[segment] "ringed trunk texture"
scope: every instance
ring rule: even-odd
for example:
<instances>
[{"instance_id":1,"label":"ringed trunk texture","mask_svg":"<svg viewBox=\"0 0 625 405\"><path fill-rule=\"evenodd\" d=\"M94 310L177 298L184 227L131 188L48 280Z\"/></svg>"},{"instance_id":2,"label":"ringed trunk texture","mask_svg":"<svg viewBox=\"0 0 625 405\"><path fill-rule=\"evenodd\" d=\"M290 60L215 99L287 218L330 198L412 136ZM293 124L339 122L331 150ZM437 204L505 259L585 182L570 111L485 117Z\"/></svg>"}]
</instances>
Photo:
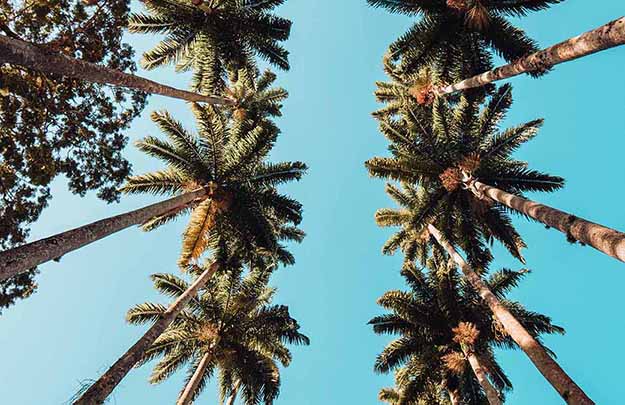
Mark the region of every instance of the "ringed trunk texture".
<instances>
[{"instance_id":1,"label":"ringed trunk texture","mask_svg":"<svg viewBox=\"0 0 625 405\"><path fill-rule=\"evenodd\" d=\"M152 218L190 203L196 199L204 196L208 193L203 188L164 201L122 214L94 222L53 236L0 252L0 281L4 280L33 268L48 261L57 259L70 252L131 226L141 224Z\"/></svg>"},{"instance_id":2,"label":"ringed trunk texture","mask_svg":"<svg viewBox=\"0 0 625 405\"><path fill-rule=\"evenodd\" d=\"M589 245L602 252L625 263L625 233L582 219L570 214L533 201L522 198L494 187L483 184L478 181L474 181L470 188L478 197L486 196L508 207L525 214L534 219L559 230L571 238L584 244Z\"/></svg>"},{"instance_id":3,"label":"ringed trunk texture","mask_svg":"<svg viewBox=\"0 0 625 405\"><path fill-rule=\"evenodd\" d=\"M595 404L566 373L534 338L527 331L490 290L481 278L434 226L428 225L429 232L447 252L461 269L466 278L492 311L494 316L504 327L506 331L517 344L527 355L541 373L550 383L568 404Z\"/></svg>"},{"instance_id":4,"label":"ringed trunk texture","mask_svg":"<svg viewBox=\"0 0 625 405\"><path fill-rule=\"evenodd\" d=\"M439 96L482 86L486 84L516 76L525 73L542 70L549 67L586 56L603 50L625 44L625 17L622 17L605 25L593 30L522 58L514 62L464 80L455 84L436 89L435 94Z\"/></svg>"},{"instance_id":5,"label":"ringed trunk texture","mask_svg":"<svg viewBox=\"0 0 625 405\"><path fill-rule=\"evenodd\" d=\"M184 293L175 300L148 331L91 386L85 392L73 405L91 405L102 404L114 389L143 356L145 352L176 318L190 300L195 297L199 289L205 285L219 268L218 262L214 262L209 268L204 271Z\"/></svg>"},{"instance_id":6,"label":"ringed trunk texture","mask_svg":"<svg viewBox=\"0 0 625 405\"><path fill-rule=\"evenodd\" d=\"M475 353L471 350L466 350L463 348L464 353L467 358L472 369L477 379L484 391L487 397L488 401L490 405L503 405L501 400L498 392L491 383L488 378L485 370L482 366L478 358Z\"/></svg>"},{"instance_id":7,"label":"ringed trunk texture","mask_svg":"<svg viewBox=\"0 0 625 405\"><path fill-rule=\"evenodd\" d=\"M193 396L199 385L202 379L204 373L212 358L212 353L206 353L202 358L192 377L191 378L178 399L175 405L188 405L192 403Z\"/></svg>"},{"instance_id":8,"label":"ringed trunk texture","mask_svg":"<svg viewBox=\"0 0 625 405\"><path fill-rule=\"evenodd\" d=\"M8 63L22 66L45 73L74 78L92 82L136 89L147 93L156 94L192 102L203 102L211 104L231 104L231 101L224 98L204 95L174 88L148 79L70 57L60 53L21 40L0 35L0 63Z\"/></svg>"}]
</instances>

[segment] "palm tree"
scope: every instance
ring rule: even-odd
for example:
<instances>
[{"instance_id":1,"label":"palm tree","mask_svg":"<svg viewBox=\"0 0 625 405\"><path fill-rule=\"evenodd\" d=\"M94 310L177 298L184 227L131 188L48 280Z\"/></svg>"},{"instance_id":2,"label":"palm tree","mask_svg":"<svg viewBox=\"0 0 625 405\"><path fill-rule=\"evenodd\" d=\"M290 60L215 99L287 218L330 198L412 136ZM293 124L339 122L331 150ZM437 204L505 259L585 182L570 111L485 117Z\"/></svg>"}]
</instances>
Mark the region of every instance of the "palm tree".
<instances>
[{"instance_id":1,"label":"palm tree","mask_svg":"<svg viewBox=\"0 0 625 405\"><path fill-rule=\"evenodd\" d=\"M273 15L270 11L286 0L276 0L249 2L230 0L187 1L183 0L147 0L143 2L148 13L132 14L129 19L129 30L134 33L157 34L166 35L164 39L151 50L145 53L141 63L147 70L167 64L174 63L177 69L184 71L192 68L196 77L201 77L215 92L223 82L223 76L228 68L242 68L250 63L254 54L283 69L289 69L288 53L279 43L289 38L292 21Z\"/></svg>"},{"instance_id":2,"label":"palm tree","mask_svg":"<svg viewBox=\"0 0 625 405\"><path fill-rule=\"evenodd\" d=\"M430 233L460 268L468 281L479 295L488 305L494 316L501 324L517 345L522 348L537 368L567 403L578 404L595 404L554 360L540 343L517 319L505 306L481 278L433 225L429 225L428 229Z\"/></svg>"},{"instance_id":3,"label":"palm tree","mask_svg":"<svg viewBox=\"0 0 625 405\"><path fill-rule=\"evenodd\" d=\"M545 70L553 66L621 45L625 44L625 17L622 17L607 24L595 29L519 59L508 64L466 79L454 84L432 89L432 92L439 96L478 87L525 73Z\"/></svg>"},{"instance_id":4,"label":"palm tree","mask_svg":"<svg viewBox=\"0 0 625 405\"><path fill-rule=\"evenodd\" d=\"M177 403L181 405L189 404L197 398L216 369L220 370L219 381L223 397L231 398L240 392L245 404L272 403L279 393L280 377L277 361L286 367L290 364L292 356L285 344L309 344L308 338L299 332L299 324L290 316L287 306L270 305L276 289L266 287L270 272L255 268L251 273L241 278L238 271L224 272L211 280L178 317L144 354L141 365L160 357L150 378L150 382L154 384L163 382L184 366L188 367L187 379ZM149 324L159 319L166 310L165 306L154 303L144 303L131 309L126 316L129 322L135 324ZM168 274L157 274L152 276L156 288L163 294L177 298L188 289L189 284L179 277Z\"/></svg>"},{"instance_id":5,"label":"palm tree","mask_svg":"<svg viewBox=\"0 0 625 405\"><path fill-rule=\"evenodd\" d=\"M232 101L225 98L204 94L200 94L178 89L138 76L70 57L62 53L15 38L0 35L0 64L6 63L21 66L48 74L75 78L85 81L135 89L152 94L157 94L192 102L201 102L213 104L228 104Z\"/></svg>"},{"instance_id":6,"label":"palm tree","mask_svg":"<svg viewBox=\"0 0 625 405\"><path fill-rule=\"evenodd\" d=\"M296 201L278 192L274 186L302 178L307 166L300 162L267 163L265 160L277 137L279 129L260 124L249 130L228 120L226 115L213 107L194 104L193 109L198 125L199 135L190 134L166 112L155 112L151 116L168 137L169 142L150 136L137 143L140 150L167 163L166 169L129 178L122 190L127 193L146 193L177 196L166 201L113 217L0 253L0 281L23 272L37 265L59 257L78 248L133 225L142 224L143 230L152 230L191 211L191 218L184 235L181 262L182 266L200 257L209 243L209 232L217 222L226 231L230 230L251 243L273 253L278 246L272 216L297 224L301 219L301 205Z\"/></svg>"},{"instance_id":7,"label":"palm tree","mask_svg":"<svg viewBox=\"0 0 625 405\"><path fill-rule=\"evenodd\" d=\"M475 291L460 278L453 262L449 263L444 256L434 255L428 259L429 272L424 273L409 262L405 263L401 273L410 287L410 291L388 291L377 302L391 312L374 318L370 322L377 334L400 334L399 338L388 344L376 360L376 371L385 373L403 366L397 377L403 400L398 404L407 404L425 394L429 386L439 386L444 382L443 388L452 395L452 402L467 403L485 403L484 390L488 396L488 388L480 389L480 382L501 393L511 388L511 384L494 357L493 348L515 348L516 344L512 338L491 315ZM548 317L525 309L521 304L503 299L509 290L516 286L526 272L503 270L492 275L486 283L502 300L503 305L521 321L534 337L547 333L564 333L563 329L552 324ZM482 378L488 373L488 378L479 382L481 375L472 370L480 368ZM492 404L499 400L497 394L495 399L488 397Z\"/></svg>"},{"instance_id":8,"label":"palm tree","mask_svg":"<svg viewBox=\"0 0 625 405\"><path fill-rule=\"evenodd\" d=\"M502 131L497 127L512 104L511 87L507 85L500 88L490 99L480 112L478 101L469 101L464 97L452 108L439 99L432 106L431 121L423 122L409 114L403 114L401 121L389 118L380 119L380 129L391 142L390 149L393 157L376 157L365 163L372 176L401 181L410 184L416 183L424 186L417 191L422 194L418 199L421 205L411 209L413 227L410 231L418 234L423 232L432 219L438 217L442 220L437 224L448 239L466 251L470 264L483 269L491 257L485 243L498 239L511 254L523 262L521 249L525 247L525 243L512 224L507 211L503 207L478 198L462 186L460 169L469 170L482 180L517 195L527 191L540 191L551 192L562 187L564 179L528 169L527 163L512 158L511 154L521 145L535 136L543 120L536 120ZM408 187L405 195L393 186L388 186L387 192L402 205L412 205L417 189ZM402 223L402 218L395 212L382 210L377 213L377 219L381 224L390 225ZM395 245L399 244L408 234L399 232Z\"/></svg>"},{"instance_id":9,"label":"palm tree","mask_svg":"<svg viewBox=\"0 0 625 405\"><path fill-rule=\"evenodd\" d=\"M257 268L262 267L267 272L279 263L290 265L294 263L293 256L284 247L279 244L274 251L268 251L264 247L251 244L250 238L241 237L237 230L224 226L222 222L218 222L214 227L208 230L208 247L213 253L211 263L202 267L192 264L185 269L197 277L194 282L181 293L172 304L168 306L162 314L141 338L118 359L104 374L87 389L75 403L83 405L100 404L104 401L128 373L143 357L148 349L165 331L185 308L188 303L195 299L198 293L211 279L218 271L229 272L238 271L244 263L249 263L249 268ZM302 231L288 224L288 219L268 216L272 219L272 228L275 238L284 241L292 241L301 242L304 236Z\"/></svg>"},{"instance_id":10,"label":"palm tree","mask_svg":"<svg viewBox=\"0 0 625 405\"><path fill-rule=\"evenodd\" d=\"M401 58L404 69L413 70L433 64L446 80L465 78L492 68L492 59L491 50L510 62L537 50L535 42L526 36L523 31L513 26L505 17L524 16L530 12L548 8L562 0L521 0L501 2L490 0L367 0L371 6L385 8L392 12L405 14L409 16L423 16L414 26L390 46L390 51L394 60Z\"/></svg>"}]
</instances>

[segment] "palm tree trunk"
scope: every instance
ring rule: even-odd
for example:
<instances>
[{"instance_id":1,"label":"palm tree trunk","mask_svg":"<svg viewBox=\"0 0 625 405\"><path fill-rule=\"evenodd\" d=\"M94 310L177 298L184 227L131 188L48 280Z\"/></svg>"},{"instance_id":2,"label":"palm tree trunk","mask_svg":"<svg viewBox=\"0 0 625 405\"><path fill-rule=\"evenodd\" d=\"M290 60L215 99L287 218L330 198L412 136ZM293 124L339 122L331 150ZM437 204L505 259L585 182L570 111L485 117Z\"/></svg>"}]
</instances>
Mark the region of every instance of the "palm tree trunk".
<instances>
[{"instance_id":1,"label":"palm tree trunk","mask_svg":"<svg viewBox=\"0 0 625 405\"><path fill-rule=\"evenodd\" d=\"M503 405L501 400L498 392L493 386L489 380L484 369L474 351L468 350L463 347L463 351L468 360L471 367L477 379L484 391L490 405Z\"/></svg>"},{"instance_id":2,"label":"palm tree trunk","mask_svg":"<svg viewBox=\"0 0 625 405\"><path fill-rule=\"evenodd\" d=\"M570 404L595 404L554 360L538 342L526 330L490 290L481 278L466 262L455 249L441 234L434 226L428 225L429 232L453 259L460 268L468 281L489 307L495 317L504 327L506 331L517 344L527 355L541 373L551 384L566 402Z\"/></svg>"},{"instance_id":3,"label":"palm tree trunk","mask_svg":"<svg viewBox=\"0 0 625 405\"><path fill-rule=\"evenodd\" d=\"M193 375L185 387L183 391L177 401L175 405L187 405L191 404L194 394L198 387L207 368L212 358L212 354L208 351L202 358L200 362Z\"/></svg>"},{"instance_id":4,"label":"palm tree trunk","mask_svg":"<svg viewBox=\"0 0 625 405\"><path fill-rule=\"evenodd\" d=\"M202 273L186 291L175 300L148 331L121 357L92 385L85 392L73 405L91 405L102 404L114 389L143 356L145 352L176 318L190 300L195 297L199 289L203 287L211 278L219 268L218 262L214 262L211 266Z\"/></svg>"},{"instance_id":5,"label":"palm tree trunk","mask_svg":"<svg viewBox=\"0 0 625 405\"><path fill-rule=\"evenodd\" d=\"M18 39L0 35L0 64L8 63L22 66L49 74L70 77L86 81L136 89L147 93L156 94L192 102L203 102L213 104L232 104L229 100L219 97L202 95L164 85L141 77L73 58L57 52Z\"/></svg>"},{"instance_id":6,"label":"palm tree trunk","mask_svg":"<svg viewBox=\"0 0 625 405\"><path fill-rule=\"evenodd\" d=\"M206 195L206 189L199 189L161 202L119 215L100 220L53 236L0 252L0 282L11 277L29 270L48 261L58 259L68 253L131 226L141 224L156 216L161 215L190 203L196 199Z\"/></svg>"},{"instance_id":7,"label":"palm tree trunk","mask_svg":"<svg viewBox=\"0 0 625 405\"><path fill-rule=\"evenodd\" d=\"M226 403L226 405L234 405L238 392L239 389L241 385L241 381L237 381L234 386L231 394Z\"/></svg>"},{"instance_id":8,"label":"palm tree trunk","mask_svg":"<svg viewBox=\"0 0 625 405\"><path fill-rule=\"evenodd\" d=\"M516 76L521 74L544 69L559 64L576 59L610 48L625 44L625 17L622 17L603 26L540 51L529 55L509 64L464 80L458 83L434 90L435 94L439 96L482 86L500 80Z\"/></svg>"},{"instance_id":9,"label":"palm tree trunk","mask_svg":"<svg viewBox=\"0 0 625 405\"><path fill-rule=\"evenodd\" d=\"M625 262L625 233L582 219L568 213L550 207L506 192L497 188L483 184L478 181L471 181L467 187L479 198L486 196L510 208L525 214L532 218L560 231L567 235L570 240L574 240L590 246L618 260Z\"/></svg>"}]
</instances>

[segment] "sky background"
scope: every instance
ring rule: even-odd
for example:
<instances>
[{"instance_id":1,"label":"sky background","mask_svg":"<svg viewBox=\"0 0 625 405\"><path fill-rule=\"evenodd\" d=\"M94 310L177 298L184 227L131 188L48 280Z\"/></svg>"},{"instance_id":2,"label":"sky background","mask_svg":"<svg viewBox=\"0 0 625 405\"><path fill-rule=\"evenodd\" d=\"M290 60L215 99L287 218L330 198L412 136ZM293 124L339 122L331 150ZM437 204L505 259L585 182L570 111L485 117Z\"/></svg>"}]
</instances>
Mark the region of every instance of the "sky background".
<instances>
[{"instance_id":1,"label":"sky background","mask_svg":"<svg viewBox=\"0 0 625 405\"><path fill-rule=\"evenodd\" d=\"M295 348L293 365L283 372L283 387L277 405L376 404L379 388L392 384L392 376L376 376L372 370L375 356L391 338L375 336L366 322L383 311L374 302L385 290L405 288L398 274L402 256L384 257L379 251L390 231L376 228L372 217L376 209L392 205L383 192L384 182L369 178L363 164L369 157L386 154L386 143L369 113L378 107L372 94L375 80L385 80L380 60L388 44L410 26L411 19L367 7L365 0L289 0L278 12L294 21L292 36L287 45L291 53L291 72L279 72L279 83L291 93L278 124L284 130L273 154L275 160L302 160L311 167L308 176L287 190L305 206L303 226L308 236L302 245L293 248L298 264L278 271L271 282L280 289L275 303L287 304L313 342L309 347ZM128 307L149 300L165 301L155 293L148 275L159 272L175 272L185 219L148 234L131 228L63 257L61 262L42 265L37 294L7 310L0 317L0 404L64 404L78 389L82 380L97 378L146 330L123 321ZM512 78L515 102L504 125L515 125L541 116L547 120L539 135L516 154L537 169L567 178L566 188L551 195L533 195L538 200L614 228L625 230L623 199L625 132L625 81L623 75L625 48L615 49L563 65L539 80L523 77ZM561 233L516 217L515 222L529 247L524 254L533 272L511 295L529 308L547 314L568 331L565 336L546 337L546 344L558 354L559 363L598 404L620 404L625 394L622 378L624 321L622 316L625 265L590 248L570 245ZM562 4L515 22L545 47L603 24L624 14L622 0L589 1L569 0ZM37 239L156 201L153 197L126 196L119 205L107 205L92 194L82 199L67 193L63 179L55 181L53 202L32 229L31 240ZM497 353L515 388L506 402L513 405L560 404L560 398L520 351ZM113 394L111 404L172 404L181 388L184 371L158 386L148 385L150 366L132 371ZM143 114L127 132L131 141L160 133L149 119L150 111L166 108L190 128L195 125L184 102L152 96ZM185 89L188 77L167 68L139 74ZM126 154L137 174L160 167L157 162L142 155L129 143ZM522 266L496 245L494 268ZM128 41L137 49L137 57L156 42L156 38L129 36ZM196 403L217 404L217 393L211 385Z\"/></svg>"}]
</instances>

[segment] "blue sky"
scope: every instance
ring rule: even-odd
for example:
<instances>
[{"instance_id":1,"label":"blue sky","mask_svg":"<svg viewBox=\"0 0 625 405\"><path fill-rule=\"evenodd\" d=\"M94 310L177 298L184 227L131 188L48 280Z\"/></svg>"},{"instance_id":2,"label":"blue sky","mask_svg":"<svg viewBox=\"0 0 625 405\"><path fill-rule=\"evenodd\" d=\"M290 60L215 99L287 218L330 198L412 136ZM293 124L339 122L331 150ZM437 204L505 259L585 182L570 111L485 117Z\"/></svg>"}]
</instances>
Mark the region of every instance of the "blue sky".
<instances>
[{"instance_id":1,"label":"blue sky","mask_svg":"<svg viewBox=\"0 0 625 405\"><path fill-rule=\"evenodd\" d=\"M410 25L411 19L368 8L363 0L290 0L279 12L295 21L290 48L292 71L279 74L280 82L291 94L279 123L284 132L273 154L275 160L301 160L310 165L310 174L287 190L304 203L306 241L293 248L298 264L278 272L272 281L280 290L276 302L287 304L312 340L311 347L297 348L292 366L283 372L283 389L277 404L375 404L379 388L391 384L392 377L373 374L373 359L390 338L375 336L365 322L381 311L374 302L387 289L404 288L398 273L401 257L383 257L379 250L390 231L376 228L372 215L378 207L390 206L381 181L369 179L362 162L375 155L385 154L386 144L369 113L377 107L372 93L375 81L384 79L380 60L388 44ZM148 234L132 228L65 256L61 262L42 265L38 293L3 313L0 332L0 403L31 405L65 403L78 388L80 380L96 378L143 333L144 328L126 325L123 317L130 306L148 300L163 300L155 294L148 276L157 272L176 272L179 238L186 222L182 220ZM625 229L622 182L625 174L622 151L625 147L625 83L622 79L625 48L615 49L560 66L543 79L513 78L515 102L505 124L514 125L542 116L547 120L539 136L516 155L538 168L567 178L566 188L551 195L534 195L538 200L617 229ZM562 234L519 218L514 219L530 248L524 253L533 272L512 295L530 308L547 314L568 331L566 336L547 337L546 342L557 353L560 364L598 404L617 404L625 394L620 367L625 356L621 343L625 328L622 316L625 265L586 247L569 245ZM618 18L624 11L621 0L594 2L572 0L517 22L544 47ZM55 182L53 202L32 230L32 240L156 201L149 197L127 197L119 205L107 205L90 195L83 199L67 193L62 178ZM499 358L515 387L507 403L517 405L562 403L522 352L501 352ZM150 367L133 370L114 393L112 404L173 404L182 385L183 373L156 387L147 383ZM194 124L184 102L151 96L148 107L127 132L132 141L159 132L149 119L150 111L166 108L191 128ZM188 78L168 68L140 74L179 87L186 87ZM157 168L158 163L141 155L131 144L126 151L136 173ZM507 253L497 246L495 267L521 267ZM154 38L129 36L139 55L155 42ZM210 386L197 403L217 403L217 392Z\"/></svg>"}]
</instances>

